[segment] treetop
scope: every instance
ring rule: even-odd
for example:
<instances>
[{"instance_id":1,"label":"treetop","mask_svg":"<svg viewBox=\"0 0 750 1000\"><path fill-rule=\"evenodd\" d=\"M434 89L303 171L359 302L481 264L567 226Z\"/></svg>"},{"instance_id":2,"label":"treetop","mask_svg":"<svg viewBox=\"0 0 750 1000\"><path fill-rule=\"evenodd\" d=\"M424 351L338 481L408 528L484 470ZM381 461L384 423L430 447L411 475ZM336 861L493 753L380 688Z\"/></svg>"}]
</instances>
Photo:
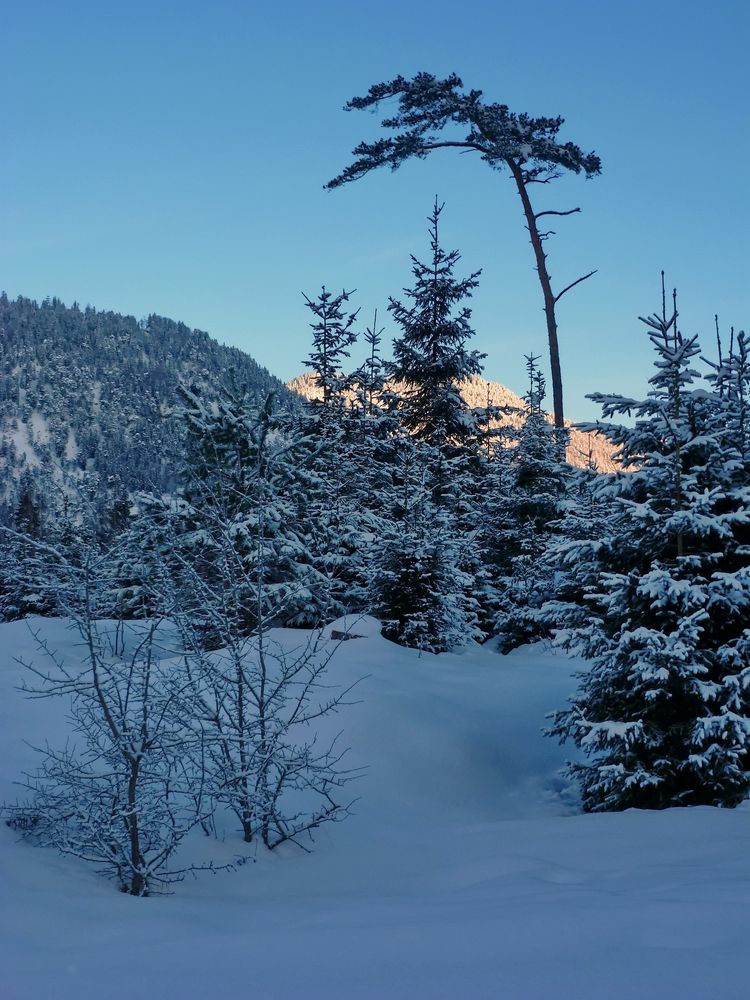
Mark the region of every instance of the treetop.
<instances>
[{"instance_id":1,"label":"treetop","mask_svg":"<svg viewBox=\"0 0 750 1000\"><path fill-rule=\"evenodd\" d=\"M378 107L382 101L392 98L398 99L398 113L382 118L381 127L397 134L358 144L353 151L354 161L324 186L329 190L358 179L374 168L387 165L394 170L411 157L423 158L434 149L451 147L477 151L483 160L496 169L512 165L524 171L526 181L545 182L566 169L592 177L601 172L601 160L595 152L585 152L573 142L559 142L557 136L565 120L561 117L533 117L525 113L513 113L506 104L483 102L481 89L464 92L462 79L454 73L442 80L427 72L420 72L409 81L401 75L390 81L372 85L365 96L352 98L345 105L345 110L359 110ZM462 132L455 137L444 136L444 130L451 125L459 126Z\"/></svg>"}]
</instances>

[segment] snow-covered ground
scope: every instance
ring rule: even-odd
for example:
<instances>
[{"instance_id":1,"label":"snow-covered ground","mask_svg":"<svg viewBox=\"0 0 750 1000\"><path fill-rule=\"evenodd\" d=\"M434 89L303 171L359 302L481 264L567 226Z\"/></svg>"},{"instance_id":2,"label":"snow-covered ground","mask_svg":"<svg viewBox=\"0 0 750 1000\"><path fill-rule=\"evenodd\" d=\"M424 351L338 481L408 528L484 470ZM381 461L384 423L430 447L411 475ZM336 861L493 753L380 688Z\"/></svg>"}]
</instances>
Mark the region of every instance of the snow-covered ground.
<instances>
[{"instance_id":1,"label":"snow-covered ground","mask_svg":"<svg viewBox=\"0 0 750 1000\"><path fill-rule=\"evenodd\" d=\"M576 663L537 646L503 658L487 649L424 657L384 641L368 627L368 636L340 644L330 668L336 680L368 675L357 689L361 701L332 720L346 731L352 763L369 765L356 787L355 816L319 832L314 853L284 849L229 872L204 874L177 885L173 895L136 899L122 895L81 862L28 845L4 825L0 831L0 995L5 1000L157 998L330 998L432 998L733 1000L750 996L750 807L731 811L706 808L587 816L577 814L573 795L557 774L567 752L539 733L548 711L565 705ZM64 741L65 705L51 701L28 701L16 689L23 672L13 657L38 655L25 623L0 625L0 800L16 800L15 778L35 764L29 743ZM230 839L216 846L197 833L187 849L223 860L242 853L242 844ZM60 621L38 622L50 644L72 659L75 638Z\"/></svg>"}]
</instances>

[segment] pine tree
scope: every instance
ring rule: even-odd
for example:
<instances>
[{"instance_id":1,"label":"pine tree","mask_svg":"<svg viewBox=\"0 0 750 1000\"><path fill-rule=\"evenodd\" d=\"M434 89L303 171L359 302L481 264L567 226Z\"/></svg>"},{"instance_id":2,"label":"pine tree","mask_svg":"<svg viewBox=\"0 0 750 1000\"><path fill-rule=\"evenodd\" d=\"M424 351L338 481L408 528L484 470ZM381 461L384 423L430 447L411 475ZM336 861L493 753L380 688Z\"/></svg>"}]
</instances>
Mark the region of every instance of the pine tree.
<instances>
[{"instance_id":1,"label":"pine tree","mask_svg":"<svg viewBox=\"0 0 750 1000\"><path fill-rule=\"evenodd\" d=\"M565 294L595 273L591 270L554 294L548 269L545 242L553 233L540 231L540 219L551 215L559 217L575 214L580 209L535 211L532 204L531 185L547 184L567 170L590 178L600 173L601 163L595 152L586 153L573 142L559 142L558 134L565 120L560 117L533 118L529 114L512 112L506 104L484 101L481 90L463 91L462 81L455 73L442 79L421 71L409 80L399 76L392 80L371 86L367 94L348 101L346 109L377 109L382 102L395 98L399 104L395 114L391 109L381 124L386 133L370 142L360 142L353 151L355 160L325 186L331 189L361 178L371 170L387 165L393 170L412 157L422 159L435 150L449 148L475 152L494 170L508 169L520 196L543 296L549 345L555 426L564 428L562 382L559 352L556 305Z\"/></svg>"},{"instance_id":2,"label":"pine tree","mask_svg":"<svg viewBox=\"0 0 750 1000\"><path fill-rule=\"evenodd\" d=\"M616 414L635 415L635 425L597 424L618 449L627 471L604 477L600 493L607 495L612 510L602 538L572 543L564 553L567 564L577 563L586 582L586 607L561 614L559 622L569 628L567 643L592 661L569 710L557 714L552 732L579 745L593 760L570 767L581 783L584 808L590 811L697 804L732 806L742 801L750 788L750 489L732 425L742 410L738 401L695 384L700 375L692 366L700 350L695 337L685 338L678 330L676 302L668 312L664 295L661 314L644 319L657 356L649 394L643 401L596 393L606 419Z\"/></svg>"}]
</instances>

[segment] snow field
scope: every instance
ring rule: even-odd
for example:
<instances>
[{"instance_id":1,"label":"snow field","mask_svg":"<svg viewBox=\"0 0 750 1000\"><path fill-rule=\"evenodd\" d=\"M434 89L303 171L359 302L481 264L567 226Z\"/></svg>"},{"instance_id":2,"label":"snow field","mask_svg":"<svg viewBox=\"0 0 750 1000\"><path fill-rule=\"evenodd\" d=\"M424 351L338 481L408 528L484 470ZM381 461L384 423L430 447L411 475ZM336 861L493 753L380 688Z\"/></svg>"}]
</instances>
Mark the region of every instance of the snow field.
<instances>
[{"instance_id":1,"label":"snow field","mask_svg":"<svg viewBox=\"0 0 750 1000\"><path fill-rule=\"evenodd\" d=\"M84 864L26 844L4 825L0 831L0 994L4 1000L251 997L255 1000L457 998L660 1000L739 1000L750 995L746 956L750 921L750 810L690 809L596 815L578 815L574 795L558 772L569 750L540 735L546 713L564 705L580 663L535 646L503 658L484 646L453 654L420 655L382 640L372 619L347 623L358 638L340 644L330 665L331 679L342 684L361 676L353 705L324 722L329 731L343 730L352 765L367 769L347 790L359 798L348 821L320 829L311 855L287 845L274 854L250 849L248 863L232 871L188 877L171 895L137 899L124 896ZM24 673L13 657L40 658L25 622L0 625L0 800L15 801L17 777L35 765L28 743L61 745L67 729L64 703L28 699L15 689ZM197 832L183 848L187 859L227 861L244 853L230 820L217 843ZM69 662L78 655L74 636L61 621L32 622ZM278 632L284 643L299 645L300 632Z\"/></svg>"}]
</instances>

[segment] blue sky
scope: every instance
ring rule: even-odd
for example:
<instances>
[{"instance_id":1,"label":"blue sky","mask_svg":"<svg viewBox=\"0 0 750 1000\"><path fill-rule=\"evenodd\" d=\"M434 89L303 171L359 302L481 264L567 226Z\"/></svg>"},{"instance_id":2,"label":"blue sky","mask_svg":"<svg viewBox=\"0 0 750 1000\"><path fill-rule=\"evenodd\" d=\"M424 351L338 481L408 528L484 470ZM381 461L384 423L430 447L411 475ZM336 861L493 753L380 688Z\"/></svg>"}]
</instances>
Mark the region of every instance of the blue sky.
<instances>
[{"instance_id":1,"label":"blue sky","mask_svg":"<svg viewBox=\"0 0 750 1000\"><path fill-rule=\"evenodd\" d=\"M750 294L750 202L747 189L750 142L746 65L750 36L750 5L743 0L622 2L538 0L532 6L501 2L281 2L42 2L28 1L4 6L0 83L4 107L4 152L0 162L0 286L10 294L63 299L142 316L154 312L185 321L247 351L283 379L297 374L308 351L308 318L301 292L354 287L364 321L410 281L409 253L426 254L426 217L436 194L446 203L442 231L446 248L460 248L464 271L484 269L474 300L475 347L487 352L486 375L522 389L524 353L547 354L541 300L517 194L508 176L449 150L327 193L322 185L345 165L356 142L377 134L377 117L341 111L345 100L381 80L417 72L460 73L466 85L517 110L567 118L561 135L601 154L602 177L561 179L536 198L538 209L581 207L582 213L560 222L549 246L551 275L558 288L594 267L600 272L559 304L560 339L568 416L589 418L598 412L583 396L592 391L642 392L651 360L638 317L658 308L660 268L678 288L684 332L701 332L709 350L716 311L723 327L747 325Z\"/></svg>"}]
</instances>

